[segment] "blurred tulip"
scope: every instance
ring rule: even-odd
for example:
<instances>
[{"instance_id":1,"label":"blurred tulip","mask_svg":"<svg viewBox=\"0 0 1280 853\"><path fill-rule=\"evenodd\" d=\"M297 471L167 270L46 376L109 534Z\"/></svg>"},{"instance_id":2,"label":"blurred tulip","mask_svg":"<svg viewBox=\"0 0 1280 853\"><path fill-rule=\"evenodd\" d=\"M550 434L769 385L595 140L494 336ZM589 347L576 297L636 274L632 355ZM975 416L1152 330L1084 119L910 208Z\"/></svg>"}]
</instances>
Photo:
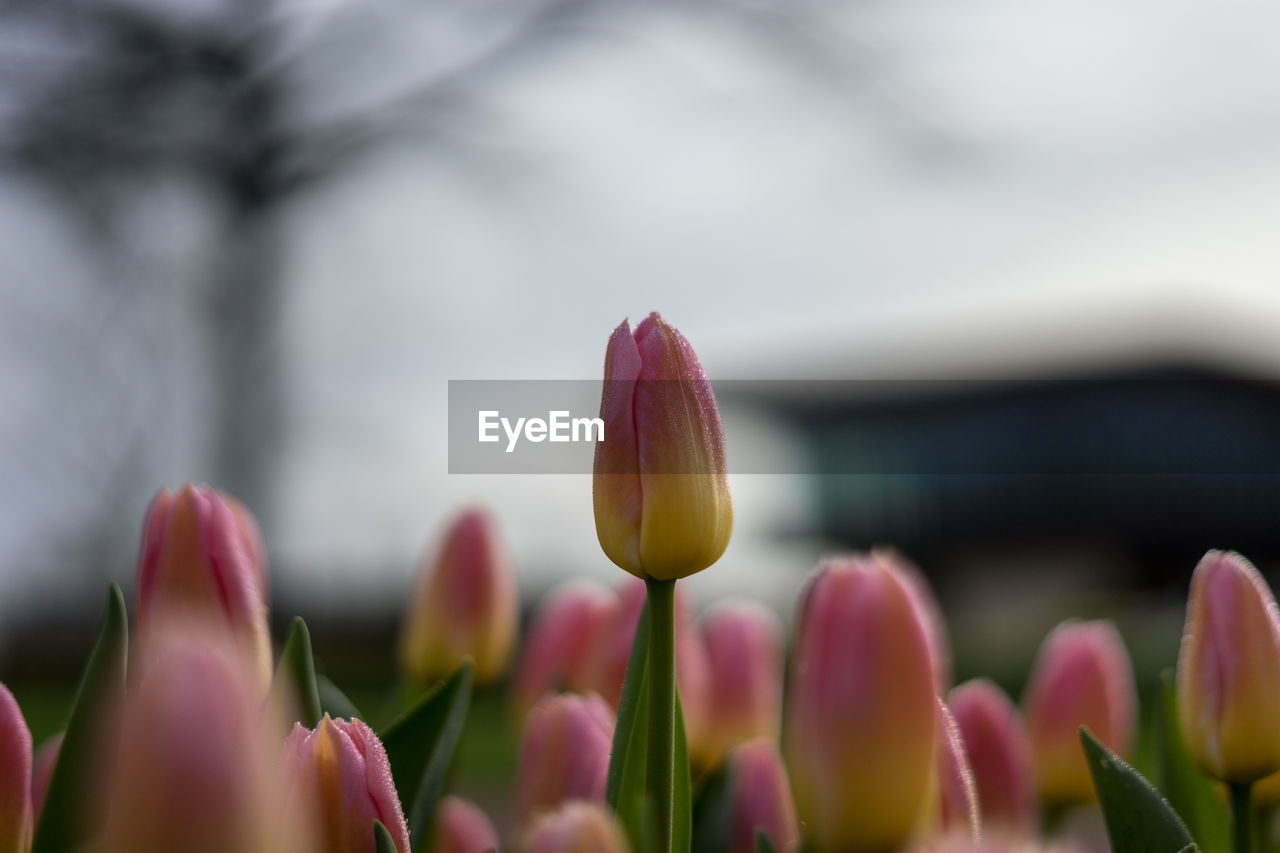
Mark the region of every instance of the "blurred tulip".
<instances>
[{"instance_id":1,"label":"blurred tulip","mask_svg":"<svg viewBox=\"0 0 1280 853\"><path fill-rule=\"evenodd\" d=\"M723 431L712 388L688 340L654 312L638 325L633 334L626 320L614 331L608 344L600 415L605 425L604 440L596 444L593 497L597 535L604 553L618 566L640 578L677 579L702 570L718 560L730 540L733 516L726 471Z\"/></svg>"},{"instance_id":2,"label":"blurred tulip","mask_svg":"<svg viewBox=\"0 0 1280 853\"><path fill-rule=\"evenodd\" d=\"M313 731L296 724L284 745L280 768L292 807L313 810L314 829L326 853L373 853L375 847L373 821L381 821L387 829L399 853L410 852L408 830L384 748L376 734L361 720L332 719L327 713Z\"/></svg>"},{"instance_id":3,"label":"blurred tulip","mask_svg":"<svg viewBox=\"0 0 1280 853\"><path fill-rule=\"evenodd\" d=\"M949 696L949 705L965 743L976 786L984 832L1030 837L1035 833L1038 823L1032 754L1025 726L1017 709L1003 691L989 680L971 680L953 689Z\"/></svg>"},{"instance_id":4,"label":"blurred tulip","mask_svg":"<svg viewBox=\"0 0 1280 853\"><path fill-rule=\"evenodd\" d=\"M941 832L966 835L976 840L981 836L981 821L978 798L972 769L963 736L952 713L939 698L937 722L938 749L937 762L939 806L938 825Z\"/></svg>"},{"instance_id":5,"label":"blurred tulip","mask_svg":"<svg viewBox=\"0 0 1280 853\"><path fill-rule=\"evenodd\" d=\"M780 729L782 702L781 627L773 612L754 602L740 600L720 603L703 617L701 627L707 655L710 684L706 728L706 766L717 766L733 746L762 736L776 742Z\"/></svg>"},{"instance_id":6,"label":"blurred tulip","mask_svg":"<svg viewBox=\"0 0 1280 853\"><path fill-rule=\"evenodd\" d=\"M617 586L618 594L598 620L582 662L582 689L597 691L615 710L618 705L639 617L646 604L646 588L643 581L628 577ZM675 585L675 614L676 674L691 761L700 765L707 750L709 667L705 645L692 620L691 608L683 586Z\"/></svg>"},{"instance_id":7,"label":"blurred tulip","mask_svg":"<svg viewBox=\"0 0 1280 853\"><path fill-rule=\"evenodd\" d=\"M0 682L0 853L26 853L31 844L34 820L30 788L32 761L32 737L18 704L10 691Z\"/></svg>"},{"instance_id":8,"label":"blurred tulip","mask_svg":"<svg viewBox=\"0 0 1280 853\"><path fill-rule=\"evenodd\" d=\"M60 752L65 732L60 732L47 740L35 751L32 765L31 786L33 809L33 815L37 820L41 812L53 770Z\"/></svg>"},{"instance_id":9,"label":"blurred tulip","mask_svg":"<svg viewBox=\"0 0 1280 853\"><path fill-rule=\"evenodd\" d=\"M561 688L579 691L586 689L585 663L600 624L615 607L615 596L599 584L584 580L573 580L553 591L538 608L524 644L515 680L513 705L521 720L544 693Z\"/></svg>"},{"instance_id":10,"label":"blurred tulip","mask_svg":"<svg viewBox=\"0 0 1280 853\"><path fill-rule=\"evenodd\" d=\"M1095 802L1096 796L1079 737L1079 728L1085 725L1100 742L1121 756L1128 754L1134 731L1137 701L1131 665L1122 638L1110 622L1066 620L1048 634L1038 653L1023 700L1032 752L1038 791L1044 801L1061 807Z\"/></svg>"},{"instance_id":11,"label":"blurred tulip","mask_svg":"<svg viewBox=\"0 0 1280 853\"><path fill-rule=\"evenodd\" d=\"M552 694L540 701L529 713L522 733L517 779L519 816L522 825L539 813L554 808L563 802L576 799L603 802L615 719L613 712L597 693L582 694Z\"/></svg>"},{"instance_id":12,"label":"blurred tulip","mask_svg":"<svg viewBox=\"0 0 1280 853\"><path fill-rule=\"evenodd\" d=\"M615 817L600 804L575 801L564 804L557 810L545 813L533 823L524 836L520 849L525 853L629 853L630 847Z\"/></svg>"},{"instance_id":13,"label":"blurred tulip","mask_svg":"<svg viewBox=\"0 0 1280 853\"><path fill-rule=\"evenodd\" d=\"M1200 562L1193 575L1177 672L1177 695L1180 721L1186 746L1195 763L1214 777L1232 783L1249 783L1280 771L1280 691L1280 623L1275 600L1262 575L1243 557L1235 553L1211 551Z\"/></svg>"},{"instance_id":14,"label":"blurred tulip","mask_svg":"<svg viewBox=\"0 0 1280 853\"><path fill-rule=\"evenodd\" d=\"M754 853L756 829L760 828L768 835L777 853L792 853L800 848L800 833L788 778L775 739L761 738L736 745L728 754L726 768L729 791L729 835L727 853Z\"/></svg>"},{"instance_id":15,"label":"blurred tulip","mask_svg":"<svg viewBox=\"0 0 1280 853\"><path fill-rule=\"evenodd\" d=\"M786 755L807 850L882 851L905 843L929 806L935 770L937 709L932 664L925 632L910 592L898 575L882 563L861 555L825 561L806 587L800 603L788 703Z\"/></svg>"},{"instance_id":16,"label":"blurred tulip","mask_svg":"<svg viewBox=\"0 0 1280 853\"><path fill-rule=\"evenodd\" d=\"M429 849L436 853L484 853L498 850L498 837L493 825L483 811L473 803L455 796L447 796L440 802L436 817L434 831L434 842Z\"/></svg>"},{"instance_id":17,"label":"blurred tulip","mask_svg":"<svg viewBox=\"0 0 1280 853\"><path fill-rule=\"evenodd\" d=\"M449 526L440 549L422 575L408 612L401 641L401 659L407 671L421 682L449 677L468 656L474 661L474 678L477 685L493 683L504 675L513 649L518 623L518 596L510 562L491 515L482 509L470 509L460 514Z\"/></svg>"},{"instance_id":18,"label":"blurred tulip","mask_svg":"<svg viewBox=\"0 0 1280 853\"><path fill-rule=\"evenodd\" d=\"M264 715L255 666L238 648L218 642L224 635L189 635L158 635L154 662L122 707L119 748L102 791L110 791L109 814L100 849L106 853L222 853L233 850L243 853L296 853L308 849L305 841L279 820L280 794L275 758L278 748L270 733L278 730L278 722Z\"/></svg>"},{"instance_id":19,"label":"blurred tulip","mask_svg":"<svg viewBox=\"0 0 1280 853\"><path fill-rule=\"evenodd\" d=\"M945 617L930 583L922 571L895 548L887 547L877 547L870 552L873 558L884 563L895 572L904 583L917 608L928 644L935 677L935 688L940 695L951 686L951 653Z\"/></svg>"},{"instance_id":20,"label":"blurred tulip","mask_svg":"<svg viewBox=\"0 0 1280 853\"><path fill-rule=\"evenodd\" d=\"M254 659L264 691L272 676L272 658L267 613L267 588L265 554L257 524L242 504L206 485L186 484L176 494L160 489L147 511L139 560L137 590L137 617L139 640L145 661L152 658L153 635L170 627L196 623L208 629L228 630Z\"/></svg>"}]
</instances>

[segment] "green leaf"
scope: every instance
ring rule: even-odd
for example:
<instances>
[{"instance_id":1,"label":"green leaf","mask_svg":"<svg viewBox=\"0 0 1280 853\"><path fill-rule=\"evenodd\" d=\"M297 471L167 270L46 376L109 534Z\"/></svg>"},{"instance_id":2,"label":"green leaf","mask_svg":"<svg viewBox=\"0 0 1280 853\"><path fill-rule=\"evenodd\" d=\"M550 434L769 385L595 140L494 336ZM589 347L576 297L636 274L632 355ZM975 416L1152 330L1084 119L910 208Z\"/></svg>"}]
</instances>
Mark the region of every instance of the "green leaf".
<instances>
[{"instance_id":1,"label":"green leaf","mask_svg":"<svg viewBox=\"0 0 1280 853\"><path fill-rule=\"evenodd\" d=\"M349 698L328 678L321 674L317 674L317 686L320 705L322 712L327 713L333 718L356 719L367 721L365 717Z\"/></svg>"},{"instance_id":2,"label":"green leaf","mask_svg":"<svg viewBox=\"0 0 1280 853\"><path fill-rule=\"evenodd\" d=\"M283 705L296 715L296 721L312 730L321 722L322 712L309 633L305 622L299 617L295 617L281 655L272 687L272 693L285 699Z\"/></svg>"},{"instance_id":3,"label":"green leaf","mask_svg":"<svg viewBox=\"0 0 1280 853\"><path fill-rule=\"evenodd\" d=\"M606 786L606 805L615 811L633 850L644 852L649 810L645 795L645 781L647 761L646 744L648 721L648 671L649 615L647 607L642 609L635 631L616 720Z\"/></svg>"},{"instance_id":4,"label":"green leaf","mask_svg":"<svg viewBox=\"0 0 1280 853\"><path fill-rule=\"evenodd\" d=\"M468 660L449 679L435 687L412 708L388 727L382 735L397 790L408 819L411 847L419 849L434 817L438 801L443 791L445 779L463 730L470 704L472 679L472 665Z\"/></svg>"},{"instance_id":5,"label":"green leaf","mask_svg":"<svg viewBox=\"0 0 1280 853\"><path fill-rule=\"evenodd\" d=\"M629 735L622 751L623 761L615 810L633 849L642 853L650 848L645 839L653 837L656 831L650 827L653 819L652 806L646 796L647 751L646 746L649 714L647 653L643 653L637 662L633 653L632 662L638 664L637 698L632 716ZM615 745L617 742L617 727L615 727Z\"/></svg>"},{"instance_id":6,"label":"green leaf","mask_svg":"<svg viewBox=\"0 0 1280 853\"><path fill-rule=\"evenodd\" d=\"M763 827L756 827L755 832L755 853L776 853L775 847L770 837Z\"/></svg>"},{"instance_id":7,"label":"green leaf","mask_svg":"<svg viewBox=\"0 0 1280 853\"><path fill-rule=\"evenodd\" d=\"M73 849L92 833L92 818L102 810L90 779L94 761L100 748L100 729L115 697L124 690L128 652L127 614L121 590L113 582L109 587L105 617L99 637L85 667L70 713L62 746L51 777L35 834L32 853L63 853Z\"/></svg>"},{"instance_id":8,"label":"green leaf","mask_svg":"<svg viewBox=\"0 0 1280 853\"><path fill-rule=\"evenodd\" d=\"M675 699L676 705L673 772L674 778L672 840L672 850L686 853L691 850L692 830L692 806L689 757L682 708L677 687Z\"/></svg>"},{"instance_id":9,"label":"green leaf","mask_svg":"<svg viewBox=\"0 0 1280 853\"><path fill-rule=\"evenodd\" d=\"M1162 672L1162 713L1159 717L1158 764L1162 791L1166 794L1172 807L1184 819L1188 829L1200 848L1207 853L1228 853L1231 848L1230 821L1226 804L1213 780L1196 766L1187 751L1181 734L1172 669Z\"/></svg>"},{"instance_id":10,"label":"green leaf","mask_svg":"<svg viewBox=\"0 0 1280 853\"><path fill-rule=\"evenodd\" d=\"M1102 809L1114 853L1180 853L1190 846L1194 848L1194 841L1178 814L1154 787L1131 767L1100 744L1081 726L1080 733L1081 741Z\"/></svg>"},{"instance_id":11,"label":"green leaf","mask_svg":"<svg viewBox=\"0 0 1280 853\"><path fill-rule=\"evenodd\" d=\"M648 693L648 653L649 619L647 609L641 611L625 676L614 735L606 793L606 804L615 810L633 848L639 851L647 850L652 833L650 826L655 817L646 796L647 746L649 708ZM692 797L687 742L678 690L676 694L676 720L674 745L673 850L686 851L692 847Z\"/></svg>"},{"instance_id":12,"label":"green leaf","mask_svg":"<svg viewBox=\"0 0 1280 853\"><path fill-rule=\"evenodd\" d=\"M647 660L649 625L648 607L644 607L641 611L633 641L621 694L612 743L612 750L607 776L606 805L617 812L632 734L636 726L636 718L641 706L647 717L647 688L644 683L647 673ZM642 788L644 771L640 772Z\"/></svg>"},{"instance_id":13,"label":"green leaf","mask_svg":"<svg viewBox=\"0 0 1280 853\"><path fill-rule=\"evenodd\" d=\"M373 828L375 843L375 853L398 853L394 841L390 833L383 823L375 819L373 822Z\"/></svg>"}]
</instances>

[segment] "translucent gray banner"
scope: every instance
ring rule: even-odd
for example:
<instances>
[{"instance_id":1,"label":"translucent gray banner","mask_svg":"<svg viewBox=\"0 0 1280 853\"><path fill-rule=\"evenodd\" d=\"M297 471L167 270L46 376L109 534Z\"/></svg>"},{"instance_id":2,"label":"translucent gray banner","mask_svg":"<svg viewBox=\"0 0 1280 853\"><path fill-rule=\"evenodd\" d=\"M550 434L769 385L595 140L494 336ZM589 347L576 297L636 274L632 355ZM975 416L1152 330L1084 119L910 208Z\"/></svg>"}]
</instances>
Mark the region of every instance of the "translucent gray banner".
<instances>
[{"instance_id":1,"label":"translucent gray banner","mask_svg":"<svg viewBox=\"0 0 1280 853\"><path fill-rule=\"evenodd\" d=\"M1280 388L1274 383L1193 375L1188 377L1054 381L771 381L728 380L713 383L725 428L727 466L730 473L763 474L1122 476L1280 475ZM591 473L597 443L620 438L605 434L599 418L602 381L452 380L449 384L449 472L457 474ZM702 473L678 465L654 473ZM627 393L651 394L663 389L628 386Z\"/></svg>"}]
</instances>

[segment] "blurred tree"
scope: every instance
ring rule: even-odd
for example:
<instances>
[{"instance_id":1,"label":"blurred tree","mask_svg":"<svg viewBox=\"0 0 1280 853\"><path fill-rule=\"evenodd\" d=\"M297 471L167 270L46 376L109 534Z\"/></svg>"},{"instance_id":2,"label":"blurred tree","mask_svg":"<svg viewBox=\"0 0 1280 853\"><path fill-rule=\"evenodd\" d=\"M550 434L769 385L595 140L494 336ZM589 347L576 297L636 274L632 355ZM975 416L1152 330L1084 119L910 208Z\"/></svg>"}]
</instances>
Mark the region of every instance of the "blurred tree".
<instances>
[{"instance_id":1,"label":"blurred tree","mask_svg":"<svg viewBox=\"0 0 1280 853\"><path fill-rule=\"evenodd\" d=\"M411 130L454 155L493 164L467 125L477 114L488 120L476 96L486 81L555 46L591 31L625 38L630 0L517 0L429 5L387 0L360 3L291 0L0 0L0 163L49 189L80 226L99 266L129 280L130 211L156 182L175 179L192 188L213 248L184 273L197 279L195 329L177 345L207 348L196 369L210 386L199 407L209 441L207 469L220 486L245 499L271 527L272 487L285 438L288 392L280 331L285 307L286 217L296 198L347 170L354 160ZM763 50L816 85L866 93L884 59L831 22L833 7L825 3L784 4L751 0L707 0L703 4L655 6L659 13L694 16ZM117 495L136 495L152 488L155 466L143 465L153 430L173 420L164 392L143 393L107 481ZM894 112L890 125L919 139L940 139L904 98L863 99ZM175 335L165 331L150 358L168 359ZM125 369L119 382L136 385L138 376ZM119 527L113 518L102 536Z\"/></svg>"}]
</instances>

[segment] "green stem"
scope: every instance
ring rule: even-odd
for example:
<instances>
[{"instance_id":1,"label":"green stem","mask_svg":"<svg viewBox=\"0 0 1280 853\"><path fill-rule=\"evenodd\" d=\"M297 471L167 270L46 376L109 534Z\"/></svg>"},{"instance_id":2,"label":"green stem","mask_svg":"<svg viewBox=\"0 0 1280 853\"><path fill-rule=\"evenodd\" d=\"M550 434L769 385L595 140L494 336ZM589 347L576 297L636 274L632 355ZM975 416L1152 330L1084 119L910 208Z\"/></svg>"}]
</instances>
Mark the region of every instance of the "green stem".
<instances>
[{"instance_id":1,"label":"green stem","mask_svg":"<svg viewBox=\"0 0 1280 853\"><path fill-rule=\"evenodd\" d=\"M674 581L646 579L650 617L649 664L649 705L646 782L647 795L655 811L657 835L653 849L662 853L671 853L673 837L675 698Z\"/></svg>"},{"instance_id":2,"label":"green stem","mask_svg":"<svg viewBox=\"0 0 1280 853\"><path fill-rule=\"evenodd\" d=\"M1251 814L1251 795L1252 783L1230 783L1233 824L1233 853L1252 853L1251 834L1252 823Z\"/></svg>"}]
</instances>

